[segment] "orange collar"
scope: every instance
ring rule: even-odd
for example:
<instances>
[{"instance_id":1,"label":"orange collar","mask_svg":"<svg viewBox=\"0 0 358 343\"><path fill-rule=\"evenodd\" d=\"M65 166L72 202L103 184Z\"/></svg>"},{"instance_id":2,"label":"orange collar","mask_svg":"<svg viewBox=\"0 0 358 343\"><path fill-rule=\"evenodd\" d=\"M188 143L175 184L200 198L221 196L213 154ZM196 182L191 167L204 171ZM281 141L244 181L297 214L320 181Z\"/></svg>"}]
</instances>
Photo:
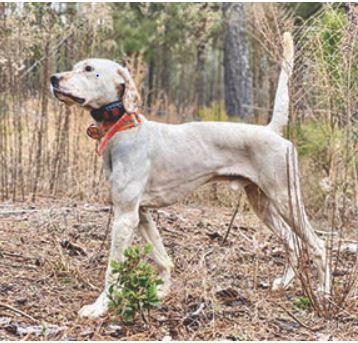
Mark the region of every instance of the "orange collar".
<instances>
[{"instance_id":1,"label":"orange collar","mask_svg":"<svg viewBox=\"0 0 358 343\"><path fill-rule=\"evenodd\" d=\"M137 126L138 124L142 122L138 114L131 114L125 113L119 120L114 123L104 123L98 127L96 124L92 124L88 127L87 131L87 135L92 138L100 141L99 145L97 149L97 153L101 156L106 148L110 139L117 133Z\"/></svg>"}]
</instances>

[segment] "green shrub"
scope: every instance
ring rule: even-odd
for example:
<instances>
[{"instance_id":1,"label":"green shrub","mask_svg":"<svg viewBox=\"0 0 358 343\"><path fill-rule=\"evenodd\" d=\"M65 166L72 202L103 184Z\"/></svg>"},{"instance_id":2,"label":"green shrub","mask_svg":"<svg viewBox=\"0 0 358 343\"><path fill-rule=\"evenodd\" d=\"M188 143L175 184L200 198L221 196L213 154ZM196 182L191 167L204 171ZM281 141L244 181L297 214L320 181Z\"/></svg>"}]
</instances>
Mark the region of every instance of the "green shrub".
<instances>
[{"instance_id":1,"label":"green shrub","mask_svg":"<svg viewBox=\"0 0 358 343\"><path fill-rule=\"evenodd\" d=\"M216 102L211 103L210 106L204 106L199 109L198 115L202 121L222 121L226 122L229 118L226 113L224 104L225 103L216 101Z\"/></svg>"},{"instance_id":2,"label":"green shrub","mask_svg":"<svg viewBox=\"0 0 358 343\"><path fill-rule=\"evenodd\" d=\"M328 175L331 166L331 162L334 155L336 153L341 149L344 143L344 131L337 128L332 129L328 124L323 121L319 122L310 122L296 128L297 138L297 143L299 155L303 157L308 157L313 160L317 167L324 170Z\"/></svg>"},{"instance_id":3,"label":"green shrub","mask_svg":"<svg viewBox=\"0 0 358 343\"><path fill-rule=\"evenodd\" d=\"M343 57L341 49L342 47L342 42L345 30L347 26L347 17L344 11L330 9L325 12L321 19L321 24L324 29L321 30L320 37L323 48L324 59L327 64L326 65L329 70L332 80L342 82L342 77L341 68L337 68L337 66L342 66L342 61Z\"/></svg>"},{"instance_id":4,"label":"green shrub","mask_svg":"<svg viewBox=\"0 0 358 343\"><path fill-rule=\"evenodd\" d=\"M152 245L146 245L143 250L136 246L133 246L126 249L124 254L125 258L124 262L111 261L111 265L114 281L110 286L108 296L110 300L109 308L117 315L119 315L125 323L129 324L133 322L138 312L146 322L146 315L151 309L159 304L159 300L156 287L164 282L159 278L150 265L142 261L152 250Z\"/></svg>"},{"instance_id":5,"label":"green shrub","mask_svg":"<svg viewBox=\"0 0 358 343\"><path fill-rule=\"evenodd\" d=\"M296 298L294 302L295 307L296 307L303 310L308 310L310 307L310 302L309 298L305 296L301 296L301 297Z\"/></svg>"}]
</instances>

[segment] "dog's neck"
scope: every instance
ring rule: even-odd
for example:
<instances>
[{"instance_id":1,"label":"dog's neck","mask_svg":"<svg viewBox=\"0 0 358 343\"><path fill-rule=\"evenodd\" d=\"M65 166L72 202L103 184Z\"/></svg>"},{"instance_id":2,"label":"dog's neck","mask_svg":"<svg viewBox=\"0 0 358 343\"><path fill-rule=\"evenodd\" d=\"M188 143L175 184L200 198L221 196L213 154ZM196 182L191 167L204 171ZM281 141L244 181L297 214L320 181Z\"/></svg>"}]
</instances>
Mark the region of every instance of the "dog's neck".
<instances>
[{"instance_id":1,"label":"dog's neck","mask_svg":"<svg viewBox=\"0 0 358 343\"><path fill-rule=\"evenodd\" d=\"M118 101L113 102L103 106L100 108L91 110L90 113L93 119L97 122L107 123L109 124L117 122L126 112L126 111L122 102L118 100Z\"/></svg>"},{"instance_id":2,"label":"dog's neck","mask_svg":"<svg viewBox=\"0 0 358 343\"><path fill-rule=\"evenodd\" d=\"M100 141L97 151L98 155L102 155L110 139L118 132L126 130L135 127L142 122L142 121L138 114L134 113L128 114L122 102L119 100L108 104L98 109L91 109L90 113L93 118L97 123L95 124L91 124L87 129L87 135L92 138Z\"/></svg>"}]
</instances>

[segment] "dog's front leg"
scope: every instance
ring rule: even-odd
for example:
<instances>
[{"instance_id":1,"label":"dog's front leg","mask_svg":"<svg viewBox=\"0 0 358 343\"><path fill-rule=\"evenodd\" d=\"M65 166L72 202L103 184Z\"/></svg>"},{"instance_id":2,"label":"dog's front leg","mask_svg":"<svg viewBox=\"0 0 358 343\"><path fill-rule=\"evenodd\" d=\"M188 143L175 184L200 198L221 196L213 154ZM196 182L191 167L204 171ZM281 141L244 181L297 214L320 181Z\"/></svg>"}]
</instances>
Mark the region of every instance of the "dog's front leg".
<instances>
[{"instance_id":1,"label":"dog's front leg","mask_svg":"<svg viewBox=\"0 0 358 343\"><path fill-rule=\"evenodd\" d=\"M159 287L158 292L159 297L162 298L168 294L170 289L170 279L171 269L174 267L166 250L159 232L152 218L150 213L147 209L141 208L139 213L140 217L139 231L143 238L146 242L152 244L153 248L152 256L154 260L157 264L161 271L161 277L165 283Z\"/></svg>"},{"instance_id":2,"label":"dog's front leg","mask_svg":"<svg viewBox=\"0 0 358 343\"><path fill-rule=\"evenodd\" d=\"M109 260L106 275L104 290L93 304L87 305L81 308L78 315L85 317L95 318L107 313L109 300L107 295L108 293L108 289L112 282L111 260L123 261L124 255L124 250L130 245L133 238L134 229L138 226L139 221L138 206L136 206L130 211L124 211L117 207L114 210L114 222L112 230L111 245Z\"/></svg>"}]
</instances>

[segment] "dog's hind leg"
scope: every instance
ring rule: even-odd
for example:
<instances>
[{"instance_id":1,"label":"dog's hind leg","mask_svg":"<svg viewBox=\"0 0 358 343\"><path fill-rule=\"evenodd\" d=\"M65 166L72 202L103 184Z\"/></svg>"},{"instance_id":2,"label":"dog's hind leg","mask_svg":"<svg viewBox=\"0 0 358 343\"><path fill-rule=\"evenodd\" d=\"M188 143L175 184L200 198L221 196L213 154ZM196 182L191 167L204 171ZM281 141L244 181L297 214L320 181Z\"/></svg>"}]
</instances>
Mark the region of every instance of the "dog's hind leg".
<instances>
[{"instance_id":1,"label":"dog's hind leg","mask_svg":"<svg viewBox=\"0 0 358 343\"><path fill-rule=\"evenodd\" d=\"M293 229L295 233L307 246L310 256L318 269L319 285L319 291L329 294L330 293L331 281L330 267L328 261L328 252L322 239L318 237L309 221L301 200L299 195L293 202L292 210L287 210L286 206L280 201L281 213L287 212L290 214L288 215L283 214L285 219Z\"/></svg>"},{"instance_id":2,"label":"dog's hind leg","mask_svg":"<svg viewBox=\"0 0 358 343\"><path fill-rule=\"evenodd\" d=\"M282 277L277 277L273 282L272 289L274 290L286 288L295 276L294 268L297 264L298 260L294 245L294 233L279 214L274 205L266 195L262 192L258 186L253 183L251 183L244 187L249 201L253 209L260 219L280 238L285 245L289 254L289 262L285 267L284 273Z\"/></svg>"},{"instance_id":3,"label":"dog's hind leg","mask_svg":"<svg viewBox=\"0 0 358 343\"><path fill-rule=\"evenodd\" d=\"M279 223L282 223L284 227L289 228L288 232L293 232L292 237L297 237L307 246L310 256L318 269L319 283L319 290L326 293L330 293L330 269L327 260L328 253L323 240L318 237L311 225L304 208L302 197L300 189L297 156L296 150L292 144L286 146L286 151L282 151L281 157L276 159L275 163L275 169L271 171L271 169L266 169L261 176L259 183L260 190L263 190L265 198L269 202L270 206L266 206L269 210L271 221L272 227L279 227Z\"/></svg>"},{"instance_id":4,"label":"dog's hind leg","mask_svg":"<svg viewBox=\"0 0 358 343\"><path fill-rule=\"evenodd\" d=\"M319 282L319 290L329 295L331 286L331 278L330 267L328 261L328 252L326 248L325 243L315 232L311 225L305 210L300 188L297 153L296 149L292 146L287 150L286 161L287 159L286 167L287 173L278 178L280 182L277 184L276 193L272 193L271 196L274 200L278 210L286 221L294 231L297 236L306 244L311 257L318 270Z\"/></svg>"},{"instance_id":5,"label":"dog's hind leg","mask_svg":"<svg viewBox=\"0 0 358 343\"><path fill-rule=\"evenodd\" d=\"M170 289L170 276L173 265L169 257L163 244L162 239L148 209L140 208L140 216L139 231L143 238L146 242L152 244L153 248L152 256L154 260L158 266L161 270L161 276L164 282L161 286L159 292L160 297L164 297L168 293Z\"/></svg>"}]
</instances>

